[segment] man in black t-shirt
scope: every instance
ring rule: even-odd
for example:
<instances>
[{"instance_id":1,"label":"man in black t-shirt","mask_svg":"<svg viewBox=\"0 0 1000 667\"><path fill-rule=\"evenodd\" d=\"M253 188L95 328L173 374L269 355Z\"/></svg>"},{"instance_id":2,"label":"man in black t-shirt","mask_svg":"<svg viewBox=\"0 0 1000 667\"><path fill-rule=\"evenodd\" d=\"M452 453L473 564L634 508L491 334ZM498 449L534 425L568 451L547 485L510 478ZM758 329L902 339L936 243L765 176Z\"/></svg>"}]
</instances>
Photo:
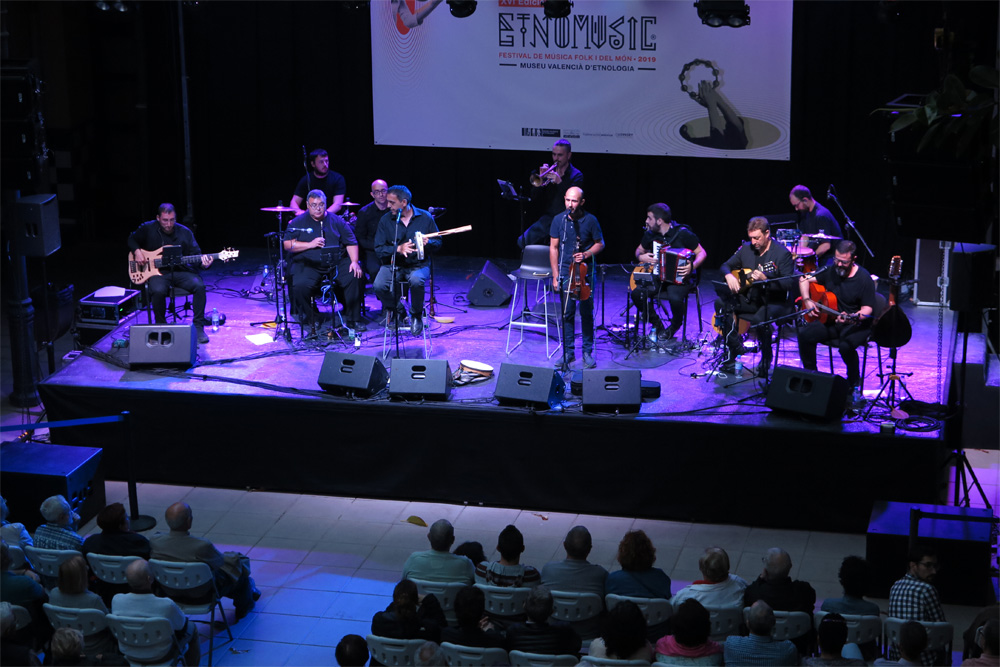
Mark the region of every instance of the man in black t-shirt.
<instances>
[{"instance_id":1,"label":"man in black t-shirt","mask_svg":"<svg viewBox=\"0 0 1000 667\"><path fill-rule=\"evenodd\" d=\"M346 194L346 182L343 176L329 168L329 155L325 149L316 149L309 154L307 173L298 182L291 200L291 206L298 215L305 214L307 194L313 190L321 190L325 194L328 213L337 214L340 210Z\"/></svg>"},{"instance_id":2,"label":"man in black t-shirt","mask_svg":"<svg viewBox=\"0 0 1000 667\"><path fill-rule=\"evenodd\" d=\"M799 242L799 249L811 248L816 252L817 267L826 265L831 257L831 242L824 240L813 240L812 235L820 233L839 238L843 237L841 228L832 212L814 199L809 188L803 185L797 185L789 192L789 201L799 216L798 225L801 235Z\"/></svg>"},{"instance_id":3,"label":"man in black t-shirt","mask_svg":"<svg viewBox=\"0 0 1000 667\"><path fill-rule=\"evenodd\" d=\"M378 179L371 183L371 196L373 200L359 210L354 226L355 233L361 253L362 266L367 276L369 281L373 282L380 268L381 263L375 251L375 237L380 220L388 208L387 198L388 186L386 181Z\"/></svg>"},{"instance_id":4,"label":"man in black t-shirt","mask_svg":"<svg viewBox=\"0 0 1000 667\"><path fill-rule=\"evenodd\" d=\"M684 284L675 284L671 281L660 282L665 277L661 276L654 280L653 294L639 287L631 292L632 299L637 308L637 319L645 319L647 307L647 297L667 300L670 306L671 319L669 328L665 330L659 317L653 308L649 308L649 323L655 327L656 340L663 341L672 338L683 325L686 314L685 301L696 281L695 273L707 255L698 238L687 228L676 223L672 218L671 208L663 203L657 203L647 207L646 229L635 253L637 260L656 267L659 259L653 252L655 242L659 248L684 249L691 250L695 255L688 264L679 262L676 274L684 279Z\"/></svg>"},{"instance_id":5,"label":"man in black t-shirt","mask_svg":"<svg viewBox=\"0 0 1000 667\"><path fill-rule=\"evenodd\" d=\"M848 240L842 240L834 251L833 269L810 277L802 276L799 281L802 311L810 311L817 307L810 294L810 284L814 282L836 297L836 309L839 314L826 313L826 323L816 320L798 329L798 347L804 369L817 370L816 344L835 339L840 341L839 351L847 369L849 381L853 387L860 383L860 366L857 350L868 338L872 323L876 304L876 290L870 273L855 263L856 245Z\"/></svg>"}]
</instances>

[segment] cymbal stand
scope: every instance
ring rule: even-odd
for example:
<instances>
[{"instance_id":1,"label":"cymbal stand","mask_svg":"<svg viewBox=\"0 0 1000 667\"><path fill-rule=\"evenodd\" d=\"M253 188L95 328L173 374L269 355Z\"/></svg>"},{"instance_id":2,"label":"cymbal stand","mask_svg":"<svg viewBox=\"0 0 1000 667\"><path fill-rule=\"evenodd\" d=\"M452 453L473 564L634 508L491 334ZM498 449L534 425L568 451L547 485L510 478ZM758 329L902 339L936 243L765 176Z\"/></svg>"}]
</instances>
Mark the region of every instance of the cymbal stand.
<instances>
[{"instance_id":1,"label":"cymbal stand","mask_svg":"<svg viewBox=\"0 0 1000 667\"><path fill-rule=\"evenodd\" d=\"M274 297L276 310L275 319L267 321L252 322L250 326L275 325L273 340L277 340L279 336L283 336L286 341L291 342L292 334L288 324L288 297L286 289L284 254L282 244L283 212L276 212L277 226L277 232L272 232L265 235L269 242L270 248L272 240L276 245L275 251L269 253L271 264L274 287ZM279 201L279 208L283 203Z\"/></svg>"}]
</instances>

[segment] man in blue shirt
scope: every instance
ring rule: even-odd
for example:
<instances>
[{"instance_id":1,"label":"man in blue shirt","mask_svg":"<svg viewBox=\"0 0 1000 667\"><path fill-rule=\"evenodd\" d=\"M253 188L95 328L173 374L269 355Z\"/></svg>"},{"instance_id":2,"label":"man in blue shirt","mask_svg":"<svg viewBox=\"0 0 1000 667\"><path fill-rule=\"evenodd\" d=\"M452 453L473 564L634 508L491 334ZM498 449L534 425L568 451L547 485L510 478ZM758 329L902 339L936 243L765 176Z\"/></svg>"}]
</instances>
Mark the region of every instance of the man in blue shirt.
<instances>
[{"instance_id":1,"label":"man in blue shirt","mask_svg":"<svg viewBox=\"0 0 1000 667\"><path fill-rule=\"evenodd\" d=\"M766 602L758 601L751 606L747 621L751 635L745 637L729 636L725 642L724 659L726 665L763 666L793 666L799 664L798 650L790 640L775 641L770 634L776 623L774 612Z\"/></svg>"}]
</instances>

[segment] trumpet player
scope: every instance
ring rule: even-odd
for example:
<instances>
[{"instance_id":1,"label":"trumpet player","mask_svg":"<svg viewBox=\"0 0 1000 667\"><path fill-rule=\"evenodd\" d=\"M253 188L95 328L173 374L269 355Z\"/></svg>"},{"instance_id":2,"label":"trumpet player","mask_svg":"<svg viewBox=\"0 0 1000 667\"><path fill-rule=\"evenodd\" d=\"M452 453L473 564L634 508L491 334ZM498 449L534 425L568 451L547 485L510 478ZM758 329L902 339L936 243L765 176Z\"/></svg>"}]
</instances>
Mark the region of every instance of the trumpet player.
<instances>
[{"instance_id":1,"label":"trumpet player","mask_svg":"<svg viewBox=\"0 0 1000 667\"><path fill-rule=\"evenodd\" d=\"M439 231L432 215L426 210L411 205L412 193L405 185L395 185L389 188L386 198L388 209L379 222L375 237L375 251L382 263L374 282L375 292L381 303L389 325L395 320L397 327L407 315L399 303L399 296L394 289L393 276L395 271L396 282L409 284L411 331L412 335L421 335L424 325L423 321L424 285L430 274L430 253L425 253L420 257L415 239L417 234L428 235ZM434 237L423 241L425 249L435 250L441 246L441 237Z\"/></svg>"},{"instance_id":2,"label":"trumpet player","mask_svg":"<svg viewBox=\"0 0 1000 667\"><path fill-rule=\"evenodd\" d=\"M567 191L572 187L583 188L584 174L571 164L572 151L570 142L565 139L558 139L553 145L551 155L552 164L546 163L530 175L529 180L532 187L530 197L541 212L541 216L518 238L518 245L522 249L527 245L548 245L552 222L554 217L565 210L564 199Z\"/></svg>"}]
</instances>

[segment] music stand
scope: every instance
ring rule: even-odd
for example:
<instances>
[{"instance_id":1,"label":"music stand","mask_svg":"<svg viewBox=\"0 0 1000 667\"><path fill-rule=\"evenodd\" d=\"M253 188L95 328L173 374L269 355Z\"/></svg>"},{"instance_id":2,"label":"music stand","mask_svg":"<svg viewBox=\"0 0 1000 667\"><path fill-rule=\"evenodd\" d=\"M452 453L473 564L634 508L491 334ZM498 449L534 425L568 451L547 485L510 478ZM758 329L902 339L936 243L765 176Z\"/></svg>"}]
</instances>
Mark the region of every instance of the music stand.
<instances>
[{"instance_id":1,"label":"music stand","mask_svg":"<svg viewBox=\"0 0 1000 667\"><path fill-rule=\"evenodd\" d=\"M650 349L646 333L646 327L649 322L650 303L653 298L652 292L658 292L659 288L657 277L650 271L649 273L633 273L633 278L636 284L636 288L644 298L645 307L644 320L641 325L641 334L640 332L639 313L637 309L635 334L636 338L624 360L628 360L635 351ZM631 299L631 293L628 293L629 307L634 304Z\"/></svg>"}]
</instances>

